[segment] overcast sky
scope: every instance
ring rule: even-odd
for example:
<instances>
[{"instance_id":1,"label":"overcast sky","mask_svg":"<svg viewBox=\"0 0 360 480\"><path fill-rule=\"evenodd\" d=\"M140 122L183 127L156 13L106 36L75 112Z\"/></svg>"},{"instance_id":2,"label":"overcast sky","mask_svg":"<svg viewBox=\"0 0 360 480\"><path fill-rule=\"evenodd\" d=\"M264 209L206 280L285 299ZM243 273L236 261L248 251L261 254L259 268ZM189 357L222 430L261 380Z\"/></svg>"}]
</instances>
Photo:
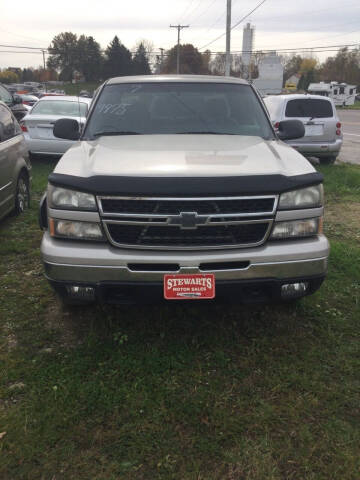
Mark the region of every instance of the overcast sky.
<instances>
[{"instance_id":1,"label":"overcast sky","mask_svg":"<svg viewBox=\"0 0 360 480\"><path fill-rule=\"evenodd\" d=\"M71 31L78 34L92 35L104 49L116 33L124 45L131 49L139 39L147 39L153 42L155 49L172 47L176 41L176 29L170 29L168 25L180 23L191 27L182 31L182 43L191 43L199 49L224 32L226 0L64 0L60 2L17 0L15 9L14 2L9 0L1 0L0 44L47 48L55 34L65 31ZM289 0L267 0L264 4L245 21L252 21L256 28L255 49L275 49L315 47L329 45L360 43L360 0L304 0L293 2ZM37 66L42 63L42 55L38 54L4 53L15 49L0 46L0 68ZM255 7L261 0L233 0L232 17L232 25ZM232 51L241 50L243 23L232 30ZM225 36L208 46L212 51L224 51L225 47ZM334 52L315 53L321 61Z\"/></svg>"}]
</instances>

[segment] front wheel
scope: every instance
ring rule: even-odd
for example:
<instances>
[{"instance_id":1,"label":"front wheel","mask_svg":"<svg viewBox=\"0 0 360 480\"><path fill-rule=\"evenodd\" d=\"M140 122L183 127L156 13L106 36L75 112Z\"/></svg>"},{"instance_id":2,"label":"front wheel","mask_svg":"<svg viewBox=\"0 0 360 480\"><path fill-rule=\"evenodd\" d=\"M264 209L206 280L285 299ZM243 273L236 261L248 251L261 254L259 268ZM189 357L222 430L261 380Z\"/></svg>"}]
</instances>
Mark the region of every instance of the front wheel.
<instances>
[{"instance_id":1,"label":"front wheel","mask_svg":"<svg viewBox=\"0 0 360 480\"><path fill-rule=\"evenodd\" d=\"M15 202L15 214L19 214L25 211L29 207L30 203L30 198L29 181L25 173L21 173L18 178L16 193Z\"/></svg>"},{"instance_id":2,"label":"front wheel","mask_svg":"<svg viewBox=\"0 0 360 480\"><path fill-rule=\"evenodd\" d=\"M335 156L331 156L327 157L320 157L319 160L321 165L330 165L334 163L337 157Z\"/></svg>"}]
</instances>

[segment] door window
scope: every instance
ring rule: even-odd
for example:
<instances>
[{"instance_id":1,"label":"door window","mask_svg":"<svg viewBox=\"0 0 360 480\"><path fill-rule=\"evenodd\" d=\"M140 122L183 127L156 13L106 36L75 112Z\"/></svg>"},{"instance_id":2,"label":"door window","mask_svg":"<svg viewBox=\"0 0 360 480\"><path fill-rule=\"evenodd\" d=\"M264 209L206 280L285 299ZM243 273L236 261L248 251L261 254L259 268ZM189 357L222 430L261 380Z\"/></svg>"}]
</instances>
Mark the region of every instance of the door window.
<instances>
[{"instance_id":1,"label":"door window","mask_svg":"<svg viewBox=\"0 0 360 480\"><path fill-rule=\"evenodd\" d=\"M19 127L15 121L9 109L1 105L0 106L0 142L5 141L11 138L20 133Z\"/></svg>"},{"instance_id":2,"label":"door window","mask_svg":"<svg viewBox=\"0 0 360 480\"><path fill-rule=\"evenodd\" d=\"M1 85L0 86L0 101L4 102L5 104L10 105L13 103L13 99L12 95L8 92L8 90Z\"/></svg>"}]
</instances>

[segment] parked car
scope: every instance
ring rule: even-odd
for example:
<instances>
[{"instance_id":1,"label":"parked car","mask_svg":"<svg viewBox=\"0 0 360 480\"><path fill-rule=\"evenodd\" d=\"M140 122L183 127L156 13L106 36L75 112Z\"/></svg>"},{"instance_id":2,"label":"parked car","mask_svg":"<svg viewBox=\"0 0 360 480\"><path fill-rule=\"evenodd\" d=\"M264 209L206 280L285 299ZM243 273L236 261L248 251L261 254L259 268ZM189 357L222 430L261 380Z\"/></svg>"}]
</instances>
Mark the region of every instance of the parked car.
<instances>
[{"instance_id":1,"label":"parked car","mask_svg":"<svg viewBox=\"0 0 360 480\"><path fill-rule=\"evenodd\" d=\"M18 121L22 119L26 114L27 110L23 104L20 96L16 94L11 93L3 84L0 84L0 101L5 103L11 110L14 115Z\"/></svg>"},{"instance_id":2,"label":"parked car","mask_svg":"<svg viewBox=\"0 0 360 480\"><path fill-rule=\"evenodd\" d=\"M28 94L21 94L19 95L22 100L22 103L31 107L40 99L36 96Z\"/></svg>"},{"instance_id":3,"label":"parked car","mask_svg":"<svg viewBox=\"0 0 360 480\"><path fill-rule=\"evenodd\" d=\"M17 213L21 213L29 206L30 194L31 166L28 153L22 133L18 123L9 108L2 102L0 102L0 219L14 210Z\"/></svg>"},{"instance_id":4,"label":"parked car","mask_svg":"<svg viewBox=\"0 0 360 480\"><path fill-rule=\"evenodd\" d=\"M31 154L61 155L75 142L56 138L53 134L53 126L58 119L69 117L74 118L82 127L85 121L91 100L87 98L83 98L70 96L63 96L59 97L45 96L38 100L38 101L21 121L21 128L24 133L26 143Z\"/></svg>"},{"instance_id":5,"label":"parked car","mask_svg":"<svg viewBox=\"0 0 360 480\"><path fill-rule=\"evenodd\" d=\"M86 90L82 90L81 92L80 90L79 96L83 97L92 98L93 96L90 92Z\"/></svg>"},{"instance_id":6,"label":"parked car","mask_svg":"<svg viewBox=\"0 0 360 480\"><path fill-rule=\"evenodd\" d=\"M101 302L120 303L173 300L234 300L246 302L260 302L295 299L312 293L319 288L326 274L329 244L322 232L323 206L323 176L300 154L280 140L299 138L304 135L304 124L297 120L281 121L276 135L260 96L246 81L230 77L161 75L111 78L98 90L82 133L77 120L68 118L59 120L54 125L54 136L66 139L80 139L63 155L49 179L48 189L40 208L41 224L44 230L41 252L47 278L66 302Z\"/></svg>"},{"instance_id":7,"label":"parked car","mask_svg":"<svg viewBox=\"0 0 360 480\"><path fill-rule=\"evenodd\" d=\"M289 94L291 95L272 95L264 98L264 102L268 109L273 125L277 128L280 122L289 119L297 119L302 121L305 127L305 135L302 139L288 140L287 143L307 157L317 157L322 164L330 164L334 163L341 149L343 138L340 121L337 115L336 109L332 99L318 95Z\"/></svg>"}]
</instances>

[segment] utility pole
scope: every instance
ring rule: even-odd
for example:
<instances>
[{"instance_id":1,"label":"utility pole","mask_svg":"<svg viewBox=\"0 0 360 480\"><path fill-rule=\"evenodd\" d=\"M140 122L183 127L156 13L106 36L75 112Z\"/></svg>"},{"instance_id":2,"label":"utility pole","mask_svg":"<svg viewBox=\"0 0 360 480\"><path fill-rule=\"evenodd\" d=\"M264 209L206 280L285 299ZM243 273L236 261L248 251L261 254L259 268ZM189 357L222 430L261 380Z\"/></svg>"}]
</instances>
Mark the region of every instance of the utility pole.
<instances>
[{"instance_id":1,"label":"utility pole","mask_svg":"<svg viewBox=\"0 0 360 480\"><path fill-rule=\"evenodd\" d=\"M178 31L177 50L177 74L181 73L180 72L180 31L184 28L189 28L189 25L181 25L177 24L179 25L170 25L170 28L176 28Z\"/></svg>"},{"instance_id":2,"label":"utility pole","mask_svg":"<svg viewBox=\"0 0 360 480\"><path fill-rule=\"evenodd\" d=\"M46 68L45 54L45 50L42 50L43 60L44 75L45 91L46 93L46 82L45 84L46 76L46 72L45 74Z\"/></svg>"},{"instance_id":3,"label":"utility pole","mask_svg":"<svg viewBox=\"0 0 360 480\"><path fill-rule=\"evenodd\" d=\"M164 48L160 48L161 55L160 58L160 73L162 72L164 59Z\"/></svg>"},{"instance_id":4,"label":"utility pole","mask_svg":"<svg viewBox=\"0 0 360 480\"><path fill-rule=\"evenodd\" d=\"M228 76L230 75L231 65L230 45L231 41L231 0L227 0L226 24L226 49L225 70L225 75Z\"/></svg>"}]
</instances>

